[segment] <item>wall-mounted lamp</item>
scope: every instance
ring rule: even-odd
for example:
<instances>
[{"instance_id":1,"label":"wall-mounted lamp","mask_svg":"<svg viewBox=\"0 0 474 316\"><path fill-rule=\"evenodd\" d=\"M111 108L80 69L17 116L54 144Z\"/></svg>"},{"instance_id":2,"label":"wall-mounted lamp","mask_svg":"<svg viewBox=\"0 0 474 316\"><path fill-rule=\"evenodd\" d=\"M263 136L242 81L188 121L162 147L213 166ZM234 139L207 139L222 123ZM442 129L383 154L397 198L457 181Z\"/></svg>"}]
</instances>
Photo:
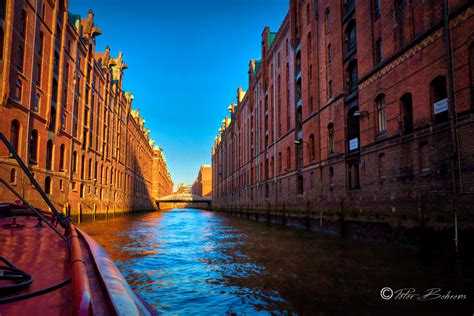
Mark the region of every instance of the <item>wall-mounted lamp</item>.
<instances>
[{"instance_id":1,"label":"wall-mounted lamp","mask_svg":"<svg viewBox=\"0 0 474 316\"><path fill-rule=\"evenodd\" d=\"M295 139L294 144L299 145L303 143L309 146L309 145L306 141L302 140L296 140Z\"/></svg>"},{"instance_id":2,"label":"wall-mounted lamp","mask_svg":"<svg viewBox=\"0 0 474 316\"><path fill-rule=\"evenodd\" d=\"M354 117L358 117L361 116L359 117L365 116L369 116L369 112L367 111L362 111L356 110L353 114Z\"/></svg>"}]
</instances>

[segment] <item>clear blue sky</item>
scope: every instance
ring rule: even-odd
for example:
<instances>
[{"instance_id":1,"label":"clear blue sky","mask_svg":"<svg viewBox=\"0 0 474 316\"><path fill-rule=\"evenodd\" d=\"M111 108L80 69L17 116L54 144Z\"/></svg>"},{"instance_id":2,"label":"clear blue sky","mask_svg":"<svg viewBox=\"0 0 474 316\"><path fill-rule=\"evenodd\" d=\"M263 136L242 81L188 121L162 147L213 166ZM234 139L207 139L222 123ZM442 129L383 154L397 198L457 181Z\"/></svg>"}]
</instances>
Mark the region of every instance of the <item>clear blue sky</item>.
<instances>
[{"instance_id":1,"label":"clear blue sky","mask_svg":"<svg viewBox=\"0 0 474 316\"><path fill-rule=\"evenodd\" d=\"M261 59L261 33L266 25L273 31L277 31L288 9L289 0L88 0L70 0L69 10L86 18L89 7L94 11L96 25L101 28L102 34L97 39L97 51L103 51L108 44L114 57L122 50L124 54L124 60L129 67L124 74L124 90L132 92L135 97L134 108L140 109L152 136L164 150L174 183L183 182L191 185L197 175L200 164L211 164L211 150L214 138L231 102L236 100L236 92L239 85L247 90L248 80L247 74L249 59Z\"/></svg>"}]
</instances>

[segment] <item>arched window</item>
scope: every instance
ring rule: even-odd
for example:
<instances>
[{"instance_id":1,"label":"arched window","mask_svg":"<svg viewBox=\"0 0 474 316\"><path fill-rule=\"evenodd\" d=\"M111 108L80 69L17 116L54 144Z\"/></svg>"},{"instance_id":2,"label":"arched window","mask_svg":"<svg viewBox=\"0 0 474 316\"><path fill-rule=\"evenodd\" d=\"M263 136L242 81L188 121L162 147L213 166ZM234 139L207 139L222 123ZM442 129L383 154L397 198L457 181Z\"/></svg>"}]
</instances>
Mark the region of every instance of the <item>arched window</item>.
<instances>
[{"instance_id":1,"label":"arched window","mask_svg":"<svg viewBox=\"0 0 474 316\"><path fill-rule=\"evenodd\" d=\"M33 163L37 163L38 147L38 132L35 128L34 131L33 129L30 136L29 149L29 160Z\"/></svg>"},{"instance_id":2,"label":"arched window","mask_svg":"<svg viewBox=\"0 0 474 316\"><path fill-rule=\"evenodd\" d=\"M52 181L50 176L47 176L45 179L45 183L44 190L46 194L51 194L52 192Z\"/></svg>"},{"instance_id":3,"label":"arched window","mask_svg":"<svg viewBox=\"0 0 474 316\"><path fill-rule=\"evenodd\" d=\"M92 179L92 160L93 159L89 158L88 165L88 178L91 179Z\"/></svg>"},{"instance_id":4,"label":"arched window","mask_svg":"<svg viewBox=\"0 0 474 316\"><path fill-rule=\"evenodd\" d=\"M377 129L379 133L385 132L387 127L386 110L386 108L385 95L382 94L377 97L375 101L376 105L377 113Z\"/></svg>"},{"instance_id":5,"label":"arched window","mask_svg":"<svg viewBox=\"0 0 474 316\"><path fill-rule=\"evenodd\" d=\"M19 149L20 129L20 125L19 121L15 119L11 122L10 137L10 143L16 152L19 154Z\"/></svg>"},{"instance_id":6,"label":"arched window","mask_svg":"<svg viewBox=\"0 0 474 316\"><path fill-rule=\"evenodd\" d=\"M328 131L328 151L329 153L333 153L334 151L334 125L333 123L329 123L327 127Z\"/></svg>"},{"instance_id":7,"label":"arched window","mask_svg":"<svg viewBox=\"0 0 474 316\"><path fill-rule=\"evenodd\" d=\"M46 168L47 170L51 170L52 169L53 153L53 142L52 140L48 140L47 144L46 157Z\"/></svg>"},{"instance_id":8,"label":"arched window","mask_svg":"<svg viewBox=\"0 0 474 316\"><path fill-rule=\"evenodd\" d=\"M413 132L413 107L412 94L410 93L405 93L400 99L400 104L402 116L403 132L404 134L408 134Z\"/></svg>"},{"instance_id":9,"label":"arched window","mask_svg":"<svg viewBox=\"0 0 474 316\"><path fill-rule=\"evenodd\" d=\"M328 99L332 97L333 95L333 84L332 80L329 80L328 85Z\"/></svg>"},{"instance_id":10,"label":"arched window","mask_svg":"<svg viewBox=\"0 0 474 316\"><path fill-rule=\"evenodd\" d=\"M314 161L315 159L315 143L314 134L310 134L309 139L309 147L310 161Z\"/></svg>"},{"instance_id":11,"label":"arched window","mask_svg":"<svg viewBox=\"0 0 474 316\"><path fill-rule=\"evenodd\" d=\"M331 18L330 11L331 10L327 9L325 15L325 27L326 33L329 33L331 30Z\"/></svg>"},{"instance_id":12,"label":"arched window","mask_svg":"<svg viewBox=\"0 0 474 316\"><path fill-rule=\"evenodd\" d=\"M10 184L16 184L17 173L15 168L12 168L10 171L10 178L9 180Z\"/></svg>"},{"instance_id":13,"label":"arched window","mask_svg":"<svg viewBox=\"0 0 474 316\"><path fill-rule=\"evenodd\" d=\"M443 122L448 120L448 102L447 95L446 76L439 76L431 81L430 86L430 92L431 102L436 123L437 122Z\"/></svg>"},{"instance_id":14,"label":"arched window","mask_svg":"<svg viewBox=\"0 0 474 316\"><path fill-rule=\"evenodd\" d=\"M62 143L60 147L59 162L59 170L62 171L64 170L65 164L65 145L63 144Z\"/></svg>"}]
</instances>

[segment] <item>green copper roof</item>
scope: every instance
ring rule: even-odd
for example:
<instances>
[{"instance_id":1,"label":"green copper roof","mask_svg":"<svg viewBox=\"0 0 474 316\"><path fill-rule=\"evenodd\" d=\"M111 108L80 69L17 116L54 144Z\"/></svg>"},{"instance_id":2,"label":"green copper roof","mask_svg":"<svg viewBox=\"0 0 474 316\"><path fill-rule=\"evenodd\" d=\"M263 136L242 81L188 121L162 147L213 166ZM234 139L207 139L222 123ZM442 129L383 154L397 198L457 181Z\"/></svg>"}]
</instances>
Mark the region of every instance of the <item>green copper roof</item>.
<instances>
[{"instance_id":1,"label":"green copper roof","mask_svg":"<svg viewBox=\"0 0 474 316\"><path fill-rule=\"evenodd\" d=\"M261 60L257 60L259 61L255 61L255 64L254 75L256 74L261 64Z\"/></svg>"},{"instance_id":2,"label":"green copper roof","mask_svg":"<svg viewBox=\"0 0 474 316\"><path fill-rule=\"evenodd\" d=\"M79 15L68 12L68 17L70 21L76 28L77 29L78 29L79 23L81 19L81 16Z\"/></svg>"},{"instance_id":3,"label":"green copper roof","mask_svg":"<svg viewBox=\"0 0 474 316\"><path fill-rule=\"evenodd\" d=\"M274 40L277 34L276 32L269 32L268 37L268 47L271 47L272 43Z\"/></svg>"}]
</instances>

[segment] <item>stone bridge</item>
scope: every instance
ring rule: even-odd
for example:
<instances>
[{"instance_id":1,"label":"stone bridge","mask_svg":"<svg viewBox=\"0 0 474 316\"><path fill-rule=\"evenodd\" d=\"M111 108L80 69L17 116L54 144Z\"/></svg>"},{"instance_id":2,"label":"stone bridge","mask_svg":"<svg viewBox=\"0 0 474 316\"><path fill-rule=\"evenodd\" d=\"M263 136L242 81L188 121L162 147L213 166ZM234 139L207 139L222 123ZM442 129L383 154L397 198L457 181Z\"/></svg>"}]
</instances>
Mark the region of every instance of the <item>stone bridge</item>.
<instances>
[{"instance_id":1,"label":"stone bridge","mask_svg":"<svg viewBox=\"0 0 474 316\"><path fill-rule=\"evenodd\" d=\"M199 205L204 204L202 205L210 206L212 201L211 197L204 197L192 194L188 194L184 193L185 194L174 194L162 197L156 200L156 202L158 209L160 209L160 205L167 204L173 204L173 209L177 203L182 203L186 205L192 204Z\"/></svg>"}]
</instances>

